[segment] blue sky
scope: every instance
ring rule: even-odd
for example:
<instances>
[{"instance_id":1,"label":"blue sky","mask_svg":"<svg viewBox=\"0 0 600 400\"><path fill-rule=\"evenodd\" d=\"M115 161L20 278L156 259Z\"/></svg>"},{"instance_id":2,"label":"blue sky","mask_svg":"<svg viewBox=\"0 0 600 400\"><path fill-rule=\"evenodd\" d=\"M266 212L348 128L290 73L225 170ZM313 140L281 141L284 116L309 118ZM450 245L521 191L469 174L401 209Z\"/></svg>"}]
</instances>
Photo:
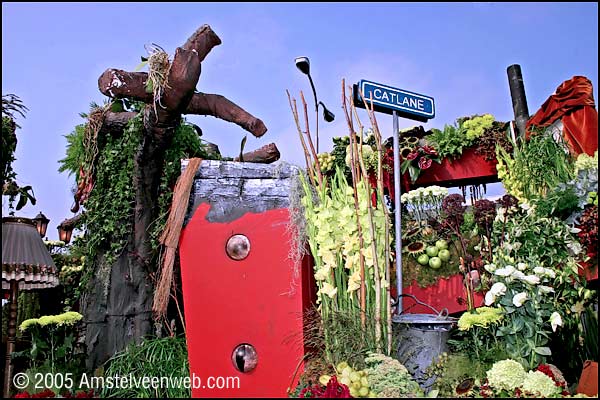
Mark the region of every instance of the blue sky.
<instances>
[{"instance_id":1,"label":"blue sky","mask_svg":"<svg viewBox=\"0 0 600 400\"><path fill-rule=\"evenodd\" d=\"M58 173L58 160L64 157L66 142L63 136L83 121L77 114L88 109L90 101L103 102L96 79L107 68L135 69L145 52L143 44L156 42L171 54L195 29L207 22L224 42L204 60L198 90L226 96L265 122L269 130L262 139L248 138L247 151L275 141L286 161L302 165L302 152L284 90L288 89L296 98L302 89L311 108L312 97L308 80L294 67L294 57L308 55L318 96L338 117L332 124L320 123L321 151L331 150L331 137L348 134L341 108L341 78L351 83L367 79L435 97L437 117L424 126L440 128L462 116L488 112L504 122L513 118L506 68L513 63L521 64L530 114L534 113L559 84L575 75L586 75L594 84L594 97L598 100L598 3L181 3L2 3L2 93L16 93L30 109L18 132L17 160L13 165L21 185L32 184L39 204L25 207L19 214L32 217L41 209L51 220L48 237L56 240L56 224L71 215L73 177ZM203 129L204 139L218 144L224 156L236 156L245 132L236 126L211 117L188 117ZM385 136L391 136L391 117L380 114L378 122ZM400 120L400 128L416 125L410 120Z\"/></svg>"}]
</instances>

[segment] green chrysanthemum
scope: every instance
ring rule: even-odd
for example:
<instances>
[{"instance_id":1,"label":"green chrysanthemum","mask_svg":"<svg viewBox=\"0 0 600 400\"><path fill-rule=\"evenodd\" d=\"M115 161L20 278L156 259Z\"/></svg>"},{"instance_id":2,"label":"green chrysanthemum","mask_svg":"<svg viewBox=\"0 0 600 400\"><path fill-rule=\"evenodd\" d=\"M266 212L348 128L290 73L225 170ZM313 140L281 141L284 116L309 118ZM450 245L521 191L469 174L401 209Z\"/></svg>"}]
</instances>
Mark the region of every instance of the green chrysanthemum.
<instances>
[{"instance_id":1,"label":"green chrysanthemum","mask_svg":"<svg viewBox=\"0 0 600 400\"><path fill-rule=\"evenodd\" d=\"M503 317L503 312L501 308L487 307L481 307L469 312L463 313L458 322L459 330L465 331L470 329L474 326L487 327L492 324L500 322Z\"/></svg>"}]
</instances>

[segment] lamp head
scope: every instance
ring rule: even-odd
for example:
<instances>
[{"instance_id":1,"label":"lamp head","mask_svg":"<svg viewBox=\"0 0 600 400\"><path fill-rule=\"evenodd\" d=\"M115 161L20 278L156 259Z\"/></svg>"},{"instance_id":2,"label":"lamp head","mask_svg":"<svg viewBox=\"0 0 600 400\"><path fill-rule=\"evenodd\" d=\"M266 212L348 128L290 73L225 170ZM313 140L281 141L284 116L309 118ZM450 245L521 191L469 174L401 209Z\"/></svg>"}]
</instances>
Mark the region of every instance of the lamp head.
<instances>
[{"instance_id":1,"label":"lamp head","mask_svg":"<svg viewBox=\"0 0 600 400\"><path fill-rule=\"evenodd\" d=\"M323 117L326 122L330 122L334 121L335 117L335 115L329 110L328 110L323 102L319 102L319 103L323 108Z\"/></svg>"},{"instance_id":2,"label":"lamp head","mask_svg":"<svg viewBox=\"0 0 600 400\"><path fill-rule=\"evenodd\" d=\"M41 212L38 213L38 214L33 220L36 225L37 230L41 237L45 237L47 228L49 221L49 219Z\"/></svg>"},{"instance_id":3,"label":"lamp head","mask_svg":"<svg viewBox=\"0 0 600 400\"><path fill-rule=\"evenodd\" d=\"M307 75L311 74L310 73L310 63L308 57L301 56L303 57L297 57L295 60L296 67L303 73Z\"/></svg>"}]
</instances>

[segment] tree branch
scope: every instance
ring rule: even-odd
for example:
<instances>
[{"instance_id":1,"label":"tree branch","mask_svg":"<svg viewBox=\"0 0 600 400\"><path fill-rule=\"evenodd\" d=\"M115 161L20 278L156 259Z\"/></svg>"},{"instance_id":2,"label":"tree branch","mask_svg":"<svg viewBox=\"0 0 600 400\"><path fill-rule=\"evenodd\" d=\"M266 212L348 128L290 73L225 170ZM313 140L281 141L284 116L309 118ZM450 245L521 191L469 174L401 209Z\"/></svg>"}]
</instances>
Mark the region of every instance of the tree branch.
<instances>
[{"instance_id":1,"label":"tree branch","mask_svg":"<svg viewBox=\"0 0 600 400\"><path fill-rule=\"evenodd\" d=\"M165 90L162 100L162 104L170 111L180 113L188 104L192 96L200 75L201 69L200 59L195 51L177 48L174 58L169 71L167 82L169 88Z\"/></svg>"},{"instance_id":2,"label":"tree branch","mask_svg":"<svg viewBox=\"0 0 600 400\"><path fill-rule=\"evenodd\" d=\"M212 48L222 43L220 39L208 24L204 24L199 29L194 32L182 47L182 48L186 50L195 51L198 55L201 63Z\"/></svg>"},{"instance_id":3,"label":"tree branch","mask_svg":"<svg viewBox=\"0 0 600 400\"><path fill-rule=\"evenodd\" d=\"M105 115L102 127L99 134L112 134L110 135L118 134L122 134L123 130L126 126L128 122L138 114L137 112L114 112L108 111Z\"/></svg>"},{"instance_id":4,"label":"tree branch","mask_svg":"<svg viewBox=\"0 0 600 400\"><path fill-rule=\"evenodd\" d=\"M112 68L107 70L98 78L98 86L100 91L105 95L112 98L121 98L126 97L142 101L147 103L151 103L153 99L153 94L146 92L145 87L148 76L147 72L129 72Z\"/></svg>"},{"instance_id":5,"label":"tree branch","mask_svg":"<svg viewBox=\"0 0 600 400\"><path fill-rule=\"evenodd\" d=\"M243 109L223 96L214 94L196 93L192 98L187 108L183 113L186 114L209 115L234 123L253 134L255 137L260 137L266 133L267 128L261 120L253 116Z\"/></svg>"},{"instance_id":6,"label":"tree branch","mask_svg":"<svg viewBox=\"0 0 600 400\"><path fill-rule=\"evenodd\" d=\"M280 153L275 143L271 143L256 150L242 154L243 162L259 163L263 163L268 164L277 161L280 157ZM240 161L238 156L233 161Z\"/></svg>"}]
</instances>

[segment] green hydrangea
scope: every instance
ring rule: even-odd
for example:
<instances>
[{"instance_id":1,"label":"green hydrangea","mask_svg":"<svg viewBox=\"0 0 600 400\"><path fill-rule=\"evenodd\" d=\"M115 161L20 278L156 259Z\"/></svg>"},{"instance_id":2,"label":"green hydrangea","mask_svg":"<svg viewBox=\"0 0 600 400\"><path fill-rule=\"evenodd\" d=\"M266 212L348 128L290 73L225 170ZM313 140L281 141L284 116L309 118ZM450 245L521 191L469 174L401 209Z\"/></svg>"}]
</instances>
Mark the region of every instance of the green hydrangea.
<instances>
[{"instance_id":1,"label":"green hydrangea","mask_svg":"<svg viewBox=\"0 0 600 400\"><path fill-rule=\"evenodd\" d=\"M466 331L470 329L474 326L487 327L492 324L498 323L503 317L503 312L501 308L489 307L480 307L471 312L465 312L460 318L458 322L458 328L462 331Z\"/></svg>"},{"instance_id":2,"label":"green hydrangea","mask_svg":"<svg viewBox=\"0 0 600 400\"><path fill-rule=\"evenodd\" d=\"M529 393L537 396L546 398L555 396L559 394L561 390L555 383L552 378L540 371L529 371L526 376L522 386L522 390Z\"/></svg>"},{"instance_id":3,"label":"green hydrangea","mask_svg":"<svg viewBox=\"0 0 600 400\"><path fill-rule=\"evenodd\" d=\"M490 114L485 114L482 116L478 116L464 121L462 126L466 129L466 136L469 141L472 142L477 138L483 135L486 130L492 127L494 121L494 117Z\"/></svg>"},{"instance_id":4,"label":"green hydrangea","mask_svg":"<svg viewBox=\"0 0 600 400\"><path fill-rule=\"evenodd\" d=\"M577 158L575 165L575 170L576 174L579 170L585 170L594 168L598 168L598 151L595 151L594 156L592 157L585 153L580 154Z\"/></svg>"},{"instance_id":5,"label":"green hydrangea","mask_svg":"<svg viewBox=\"0 0 600 400\"><path fill-rule=\"evenodd\" d=\"M510 359L495 362L490 370L486 372L489 384L494 390L498 391L503 390L512 391L522 385L527 375L522 365L517 361Z\"/></svg>"}]
</instances>

